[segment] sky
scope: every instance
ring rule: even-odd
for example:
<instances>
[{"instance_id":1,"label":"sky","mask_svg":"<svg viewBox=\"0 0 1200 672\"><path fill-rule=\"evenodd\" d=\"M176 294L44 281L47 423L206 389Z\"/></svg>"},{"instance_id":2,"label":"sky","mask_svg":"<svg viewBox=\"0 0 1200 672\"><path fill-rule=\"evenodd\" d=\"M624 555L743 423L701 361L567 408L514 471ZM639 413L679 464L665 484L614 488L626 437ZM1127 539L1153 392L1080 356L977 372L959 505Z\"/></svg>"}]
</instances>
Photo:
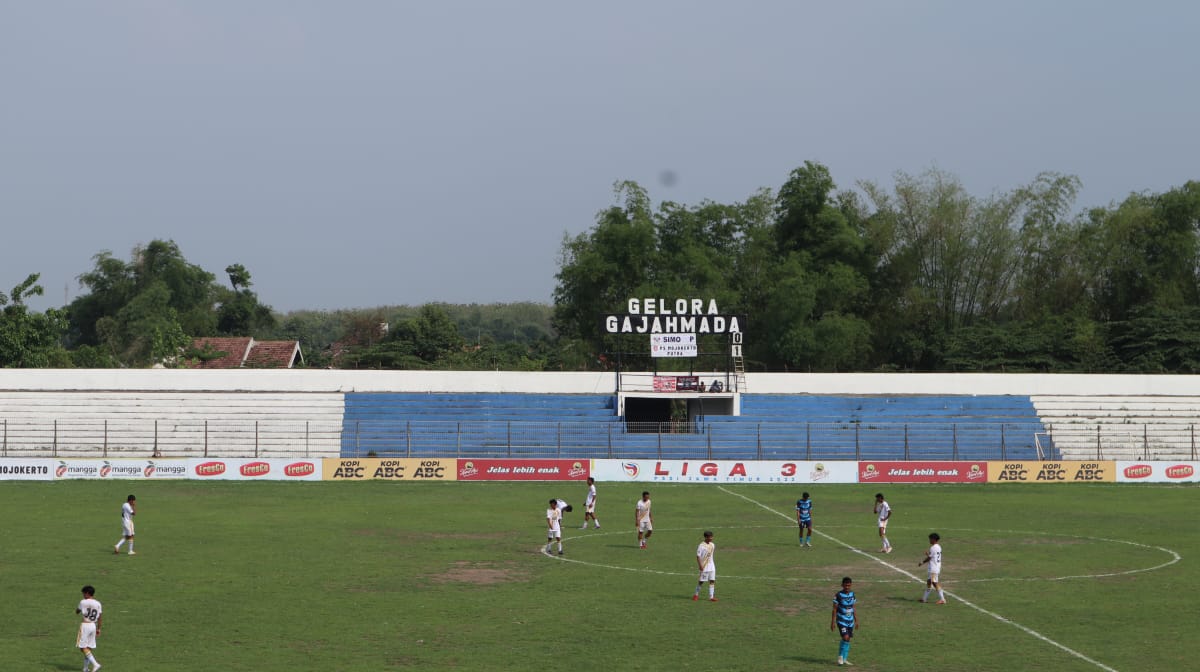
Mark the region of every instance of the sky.
<instances>
[{"instance_id":1,"label":"sky","mask_svg":"<svg viewBox=\"0 0 1200 672\"><path fill-rule=\"evenodd\" d=\"M78 281L102 251L128 262L136 245L173 239L186 259L226 281L225 267L239 262L249 271L260 301L282 312L447 303L551 302L564 238L587 232L614 201L613 183L634 179L657 201L739 203L762 188L777 189L794 169L811 160L827 165L840 190L864 180L891 187L898 172L946 171L979 198L1016 189L1045 170L1077 176L1084 183L1075 210L1117 203L1133 192L1162 192L1200 177L1200 50L1195 44L1200 2L1104 3L1080 0L983 2L866 0L853 2L669 0L543 1L113 0L72 2L0 0L0 291L7 292L35 272L47 294L27 302L35 311L63 305L86 291Z\"/></svg>"}]
</instances>

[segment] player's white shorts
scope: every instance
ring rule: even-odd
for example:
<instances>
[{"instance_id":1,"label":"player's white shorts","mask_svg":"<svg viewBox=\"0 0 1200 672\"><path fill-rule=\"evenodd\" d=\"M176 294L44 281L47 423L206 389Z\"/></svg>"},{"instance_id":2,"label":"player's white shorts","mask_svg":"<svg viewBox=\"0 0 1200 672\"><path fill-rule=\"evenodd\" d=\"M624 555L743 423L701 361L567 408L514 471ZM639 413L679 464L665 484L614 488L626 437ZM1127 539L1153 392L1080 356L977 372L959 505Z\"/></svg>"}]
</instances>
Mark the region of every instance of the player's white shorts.
<instances>
[{"instance_id":1,"label":"player's white shorts","mask_svg":"<svg viewBox=\"0 0 1200 672\"><path fill-rule=\"evenodd\" d=\"M930 570L928 576L928 581L935 583L940 583L940 571L936 571Z\"/></svg>"},{"instance_id":2,"label":"player's white shorts","mask_svg":"<svg viewBox=\"0 0 1200 672\"><path fill-rule=\"evenodd\" d=\"M80 624L77 640L77 648L87 648L92 649L96 648L96 624L92 622L84 622Z\"/></svg>"},{"instance_id":3,"label":"player's white shorts","mask_svg":"<svg viewBox=\"0 0 1200 672\"><path fill-rule=\"evenodd\" d=\"M133 537L135 534L135 526L133 520L123 520L122 524L123 530L123 536L128 537Z\"/></svg>"},{"instance_id":4,"label":"player's white shorts","mask_svg":"<svg viewBox=\"0 0 1200 672\"><path fill-rule=\"evenodd\" d=\"M586 505L585 510L586 513L590 513L594 514L595 510L595 503Z\"/></svg>"},{"instance_id":5,"label":"player's white shorts","mask_svg":"<svg viewBox=\"0 0 1200 672\"><path fill-rule=\"evenodd\" d=\"M547 539L556 539L561 537L561 531L559 526L556 526L552 528L547 528Z\"/></svg>"},{"instance_id":6,"label":"player's white shorts","mask_svg":"<svg viewBox=\"0 0 1200 672\"><path fill-rule=\"evenodd\" d=\"M886 531L888 524L888 520L883 520L878 522L878 525L879 529L886 532Z\"/></svg>"},{"instance_id":7,"label":"player's white shorts","mask_svg":"<svg viewBox=\"0 0 1200 672\"><path fill-rule=\"evenodd\" d=\"M652 527L652 522L648 519L644 519L639 523L639 527L638 529L642 532L651 532L653 528Z\"/></svg>"},{"instance_id":8,"label":"player's white shorts","mask_svg":"<svg viewBox=\"0 0 1200 672\"><path fill-rule=\"evenodd\" d=\"M715 581L716 577L716 573L715 569L711 570L707 570L700 572L699 579L700 582L711 581Z\"/></svg>"}]
</instances>

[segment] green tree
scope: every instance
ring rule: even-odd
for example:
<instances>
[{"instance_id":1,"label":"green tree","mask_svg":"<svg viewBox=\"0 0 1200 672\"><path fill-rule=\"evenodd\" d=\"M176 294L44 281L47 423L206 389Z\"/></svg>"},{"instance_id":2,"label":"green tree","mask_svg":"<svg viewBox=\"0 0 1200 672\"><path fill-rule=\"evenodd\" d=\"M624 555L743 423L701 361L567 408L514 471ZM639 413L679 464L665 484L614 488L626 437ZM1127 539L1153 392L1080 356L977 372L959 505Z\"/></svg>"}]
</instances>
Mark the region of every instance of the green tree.
<instances>
[{"instance_id":1,"label":"green tree","mask_svg":"<svg viewBox=\"0 0 1200 672\"><path fill-rule=\"evenodd\" d=\"M9 295L0 292L0 368L20 368L71 367L70 355L61 344L67 328L66 317L61 310L51 309L42 314L30 312L24 302L28 298L42 295L44 290L37 282L40 274L30 274L25 280L14 287Z\"/></svg>"}]
</instances>

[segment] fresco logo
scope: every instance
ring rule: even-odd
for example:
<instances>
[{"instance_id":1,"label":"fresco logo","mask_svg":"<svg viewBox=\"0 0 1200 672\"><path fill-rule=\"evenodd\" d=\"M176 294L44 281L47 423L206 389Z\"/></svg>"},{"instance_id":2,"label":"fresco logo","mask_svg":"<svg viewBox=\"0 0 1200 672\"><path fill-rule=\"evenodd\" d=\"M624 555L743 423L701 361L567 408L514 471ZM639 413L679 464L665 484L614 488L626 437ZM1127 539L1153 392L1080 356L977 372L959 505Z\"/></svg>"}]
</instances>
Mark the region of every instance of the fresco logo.
<instances>
[{"instance_id":1,"label":"fresco logo","mask_svg":"<svg viewBox=\"0 0 1200 672\"><path fill-rule=\"evenodd\" d=\"M267 475L270 471L270 467L269 463L259 461L242 465L239 470L242 476L247 477L258 477Z\"/></svg>"},{"instance_id":2,"label":"fresco logo","mask_svg":"<svg viewBox=\"0 0 1200 672\"><path fill-rule=\"evenodd\" d=\"M815 482L825 479L830 475L823 463L816 463L813 469L810 473L811 480Z\"/></svg>"},{"instance_id":3,"label":"fresco logo","mask_svg":"<svg viewBox=\"0 0 1200 672\"><path fill-rule=\"evenodd\" d=\"M627 477L632 478L636 478L640 472L639 464L635 462L626 462L622 464L622 468Z\"/></svg>"},{"instance_id":4,"label":"fresco logo","mask_svg":"<svg viewBox=\"0 0 1200 672\"><path fill-rule=\"evenodd\" d=\"M879 474L874 464L867 464L864 469L860 473L860 478L865 481L877 478Z\"/></svg>"},{"instance_id":5,"label":"fresco logo","mask_svg":"<svg viewBox=\"0 0 1200 672\"><path fill-rule=\"evenodd\" d=\"M586 475L587 471L580 462L574 462L567 473L568 477L576 478Z\"/></svg>"},{"instance_id":6,"label":"fresco logo","mask_svg":"<svg viewBox=\"0 0 1200 672\"><path fill-rule=\"evenodd\" d=\"M101 478L107 478L110 474L112 470L112 466L108 461L104 461L100 469L99 474Z\"/></svg>"},{"instance_id":7,"label":"fresco logo","mask_svg":"<svg viewBox=\"0 0 1200 672\"><path fill-rule=\"evenodd\" d=\"M478 470L471 461L467 461L462 466L459 471L460 478L469 478L478 474Z\"/></svg>"},{"instance_id":8,"label":"fresco logo","mask_svg":"<svg viewBox=\"0 0 1200 672\"><path fill-rule=\"evenodd\" d=\"M195 465L195 472L197 476L206 477L218 476L224 474L226 470L226 466L224 462L218 461L213 461Z\"/></svg>"},{"instance_id":9,"label":"fresco logo","mask_svg":"<svg viewBox=\"0 0 1200 672\"><path fill-rule=\"evenodd\" d=\"M310 475L315 472L315 465L310 462L298 462L284 466L284 475L290 477L302 477Z\"/></svg>"},{"instance_id":10,"label":"fresco logo","mask_svg":"<svg viewBox=\"0 0 1200 672\"><path fill-rule=\"evenodd\" d=\"M1172 479L1179 479L1192 477L1194 474L1194 467L1191 465L1176 465L1166 468L1165 473L1166 477Z\"/></svg>"},{"instance_id":11,"label":"fresco logo","mask_svg":"<svg viewBox=\"0 0 1200 672\"><path fill-rule=\"evenodd\" d=\"M1141 464L1128 466L1124 470L1124 474L1127 479L1137 479L1146 478L1152 475L1153 471L1153 467L1151 465Z\"/></svg>"},{"instance_id":12,"label":"fresco logo","mask_svg":"<svg viewBox=\"0 0 1200 672\"><path fill-rule=\"evenodd\" d=\"M978 464L972 464L969 469L967 476L968 481L981 480L986 480L987 472Z\"/></svg>"}]
</instances>

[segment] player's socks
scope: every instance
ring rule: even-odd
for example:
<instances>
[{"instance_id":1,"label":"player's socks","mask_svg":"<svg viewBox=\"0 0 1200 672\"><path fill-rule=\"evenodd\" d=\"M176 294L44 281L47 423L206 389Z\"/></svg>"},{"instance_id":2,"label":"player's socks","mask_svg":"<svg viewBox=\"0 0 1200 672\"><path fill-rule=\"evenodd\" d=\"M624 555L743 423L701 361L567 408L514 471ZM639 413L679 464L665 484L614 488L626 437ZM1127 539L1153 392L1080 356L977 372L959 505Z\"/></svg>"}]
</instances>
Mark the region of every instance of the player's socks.
<instances>
[{"instance_id":1,"label":"player's socks","mask_svg":"<svg viewBox=\"0 0 1200 672\"><path fill-rule=\"evenodd\" d=\"M709 589L709 598L711 599L715 597L715 586L710 584Z\"/></svg>"},{"instance_id":2,"label":"player's socks","mask_svg":"<svg viewBox=\"0 0 1200 672\"><path fill-rule=\"evenodd\" d=\"M563 546L561 542L559 542L558 545L558 550L560 554L561 554L563 550Z\"/></svg>"},{"instance_id":3,"label":"player's socks","mask_svg":"<svg viewBox=\"0 0 1200 672\"><path fill-rule=\"evenodd\" d=\"M134 541L130 539L129 544L129 553L132 554L134 553Z\"/></svg>"},{"instance_id":4,"label":"player's socks","mask_svg":"<svg viewBox=\"0 0 1200 672\"><path fill-rule=\"evenodd\" d=\"M927 589L924 592L922 599L921 597L921 602L923 602L927 601L931 591Z\"/></svg>"},{"instance_id":5,"label":"player's socks","mask_svg":"<svg viewBox=\"0 0 1200 672\"><path fill-rule=\"evenodd\" d=\"M849 642L843 640L839 646L839 658L843 660L847 657L849 652Z\"/></svg>"},{"instance_id":6,"label":"player's socks","mask_svg":"<svg viewBox=\"0 0 1200 672\"><path fill-rule=\"evenodd\" d=\"M100 665L95 659L93 654L89 653L86 657L87 662L93 666L93 670L99 669Z\"/></svg>"},{"instance_id":7,"label":"player's socks","mask_svg":"<svg viewBox=\"0 0 1200 672\"><path fill-rule=\"evenodd\" d=\"M119 551L125 541L123 538L119 540L115 546L115 549Z\"/></svg>"},{"instance_id":8,"label":"player's socks","mask_svg":"<svg viewBox=\"0 0 1200 672\"><path fill-rule=\"evenodd\" d=\"M944 592L940 589L939 588L938 593L939 600L944 602L945 601Z\"/></svg>"}]
</instances>

